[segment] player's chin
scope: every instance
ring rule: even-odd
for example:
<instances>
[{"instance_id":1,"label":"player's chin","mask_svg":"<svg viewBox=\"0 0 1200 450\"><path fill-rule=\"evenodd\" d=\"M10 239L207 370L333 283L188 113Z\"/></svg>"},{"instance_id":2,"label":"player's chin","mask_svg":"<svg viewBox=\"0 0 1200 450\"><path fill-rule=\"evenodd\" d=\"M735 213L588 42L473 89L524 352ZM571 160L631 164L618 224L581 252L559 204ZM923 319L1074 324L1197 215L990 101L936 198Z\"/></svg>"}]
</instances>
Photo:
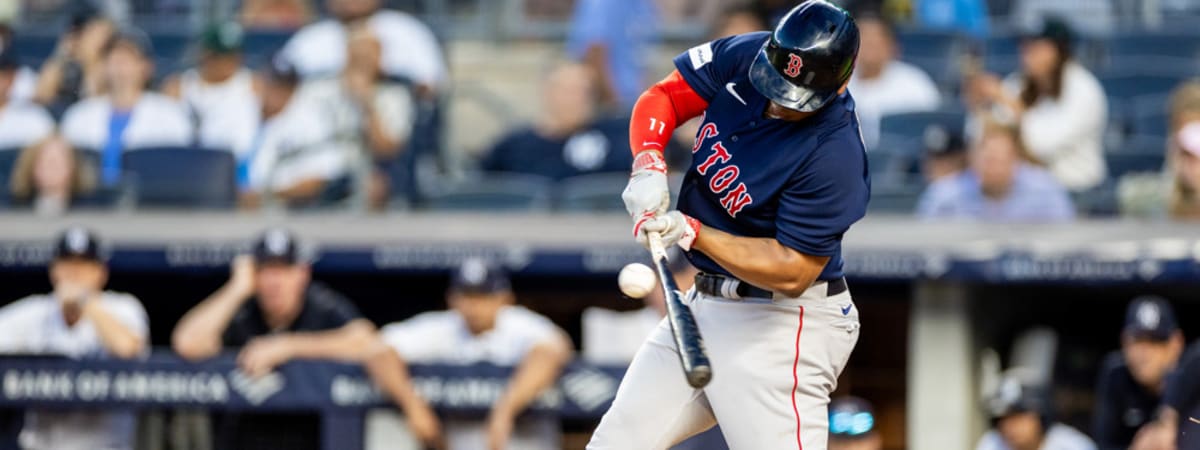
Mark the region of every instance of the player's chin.
<instances>
[{"instance_id":1,"label":"player's chin","mask_svg":"<svg viewBox=\"0 0 1200 450\"><path fill-rule=\"evenodd\" d=\"M773 101L768 103L767 112L769 116L785 120L793 120L797 118L797 116L801 116L804 114L799 111L785 107Z\"/></svg>"}]
</instances>

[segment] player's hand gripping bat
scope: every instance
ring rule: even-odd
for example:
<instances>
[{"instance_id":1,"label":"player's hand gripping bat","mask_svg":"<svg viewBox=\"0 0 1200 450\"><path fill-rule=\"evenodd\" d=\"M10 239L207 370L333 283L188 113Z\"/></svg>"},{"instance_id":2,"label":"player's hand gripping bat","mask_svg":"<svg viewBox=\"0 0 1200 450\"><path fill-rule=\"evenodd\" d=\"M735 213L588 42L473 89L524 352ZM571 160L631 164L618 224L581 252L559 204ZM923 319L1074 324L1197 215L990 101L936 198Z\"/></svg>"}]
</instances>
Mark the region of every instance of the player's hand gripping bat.
<instances>
[{"instance_id":1,"label":"player's hand gripping bat","mask_svg":"<svg viewBox=\"0 0 1200 450\"><path fill-rule=\"evenodd\" d=\"M681 294L671 273L667 268L667 255L658 232L649 232L648 237L651 254L667 306L667 315L679 354L683 370L689 385L695 388L702 388L710 382L713 374L701 335L691 310L681 299Z\"/></svg>"}]
</instances>

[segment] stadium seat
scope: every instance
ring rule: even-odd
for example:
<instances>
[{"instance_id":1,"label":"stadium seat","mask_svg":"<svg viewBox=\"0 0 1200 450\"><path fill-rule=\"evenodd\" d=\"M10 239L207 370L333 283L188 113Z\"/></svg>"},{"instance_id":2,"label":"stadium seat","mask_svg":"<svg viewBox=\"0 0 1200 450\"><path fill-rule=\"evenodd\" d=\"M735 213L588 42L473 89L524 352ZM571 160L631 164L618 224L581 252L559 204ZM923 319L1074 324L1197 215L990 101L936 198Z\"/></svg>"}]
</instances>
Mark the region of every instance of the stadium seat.
<instances>
[{"instance_id":1,"label":"stadium seat","mask_svg":"<svg viewBox=\"0 0 1200 450\"><path fill-rule=\"evenodd\" d=\"M59 35L40 34L18 33L14 36L12 45L15 50L19 63L38 70L47 58L48 59L54 52L58 44Z\"/></svg>"},{"instance_id":2,"label":"stadium seat","mask_svg":"<svg viewBox=\"0 0 1200 450\"><path fill-rule=\"evenodd\" d=\"M294 30L271 30L258 29L247 31L244 37L243 46L244 65L254 69L259 68L284 46L293 34Z\"/></svg>"},{"instance_id":3,"label":"stadium seat","mask_svg":"<svg viewBox=\"0 0 1200 450\"><path fill-rule=\"evenodd\" d=\"M556 208L563 211L580 212L584 211L603 212L624 211L624 205L620 195L629 179L629 172L616 172L614 173L600 173L577 176L561 180L556 187Z\"/></svg>"},{"instance_id":4,"label":"stadium seat","mask_svg":"<svg viewBox=\"0 0 1200 450\"><path fill-rule=\"evenodd\" d=\"M868 208L868 212L903 215L911 215L915 213L917 204L925 186L913 183L872 183L871 196Z\"/></svg>"},{"instance_id":5,"label":"stadium seat","mask_svg":"<svg viewBox=\"0 0 1200 450\"><path fill-rule=\"evenodd\" d=\"M932 76L939 84L948 83L957 85L960 77L958 71L959 56L963 49L963 40L959 35L953 32L945 31L901 30L897 34L900 51L899 59L918 66Z\"/></svg>"},{"instance_id":6,"label":"stadium seat","mask_svg":"<svg viewBox=\"0 0 1200 450\"><path fill-rule=\"evenodd\" d=\"M983 63L985 71L1003 76L1019 70L1019 54L1020 42L1018 37L1010 35L989 36L983 44Z\"/></svg>"},{"instance_id":7,"label":"stadium seat","mask_svg":"<svg viewBox=\"0 0 1200 450\"><path fill-rule=\"evenodd\" d=\"M10 194L9 181L10 181L13 168L20 153L20 149L14 148L8 148L4 149L0 149L0 206L8 205Z\"/></svg>"},{"instance_id":8,"label":"stadium seat","mask_svg":"<svg viewBox=\"0 0 1200 450\"><path fill-rule=\"evenodd\" d=\"M185 58L189 53L194 37L188 34L173 34L154 34L150 36L155 54L154 59L156 74L160 76L176 72L185 67L187 62Z\"/></svg>"},{"instance_id":9,"label":"stadium seat","mask_svg":"<svg viewBox=\"0 0 1200 450\"><path fill-rule=\"evenodd\" d=\"M1176 58L1184 60L1194 60L1200 56L1200 34L1188 34L1153 32L1127 32L1117 34L1105 42L1105 46L1110 57L1114 60L1127 57L1137 57L1154 56Z\"/></svg>"},{"instance_id":10,"label":"stadium seat","mask_svg":"<svg viewBox=\"0 0 1200 450\"><path fill-rule=\"evenodd\" d=\"M519 174L502 174L496 173L477 177L441 192L431 192L426 194L424 204L426 209L438 211L477 211L500 212L525 212L547 210L550 205L550 193L553 188L553 181L547 177Z\"/></svg>"},{"instance_id":11,"label":"stadium seat","mask_svg":"<svg viewBox=\"0 0 1200 450\"><path fill-rule=\"evenodd\" d=\"M232 152L211 149L180 147L165 148L149 148L126 151L122 156L124 175L133 190L135 203L139 207L189 208L225 209L234 207L236 197L235 160Z\"/></svg>"},{"instance_id":12,"label":"stadium seat","mask_svg":"<svg viewBox=\"0 0 1200 450\"><path fill-rule=\"evenodd\" d=\"M928 125L938 123L949 129L961 130L964 126L965 113L961 111L949 110L941 110L937 111L915 112L887 115L882 117L880 125L881 145L885 142L883 136L901 137L907 139L913 139L920 142Z\"/></svg>"},{"instance_id":13,"label":"stadium seat","mask_svg":"<svg viewBox=\"0 0 1200 450\"><path fill-rule=\"evenodd\" d=\"M1106 94L1111 99L1131 100L1136 97L1150 95L1163 95L1168 94L1185 78L1181 76L1133 74L1125 73L1110 73L1099 77Z\"/></svg>"}]
</instances>

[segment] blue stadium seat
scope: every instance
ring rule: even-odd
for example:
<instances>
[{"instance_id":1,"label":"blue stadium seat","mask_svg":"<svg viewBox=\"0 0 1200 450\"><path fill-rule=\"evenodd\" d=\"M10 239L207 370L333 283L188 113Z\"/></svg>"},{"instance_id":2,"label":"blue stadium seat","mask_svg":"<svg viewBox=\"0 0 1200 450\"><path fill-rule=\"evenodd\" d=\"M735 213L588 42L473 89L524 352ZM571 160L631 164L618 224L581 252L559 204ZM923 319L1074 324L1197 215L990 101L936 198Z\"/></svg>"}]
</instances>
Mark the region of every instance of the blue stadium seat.
<instances>
[{"instance_id":1,"label":"blue stadium seat","mask_svg":"<svg viewBox=\"0 0 1200 450\"><path fill-rule=\"evenodd\" d=\"M983 63L985 71L1003 76L1019 70L1020 62L1019 57L1020 41L1018 37L1010 35L989 36L983 44Z\"/></svg>"},{"instance_id":2,"label":"blue stadium seat","mask_svg":"<svg viewBox=\"0 0 1200 450\"><path fill-rule=\"evenodd\" d=\"M151 34L151 39L154 51L155 72L160 75L177 72L186 66L185 58L191 49L191 45L195 38L189 34Z\"/></svg>"},{"instance_id":3,"label":"blue stadium seat","mask_svg":"<svg viewBox=\"0 0 1200 450\"><path fill-rule=\"evenodd\" d=\"M232 153L222 150L182 147L149 148L126 151L122 156L124 175L133 188L138 207L194 208L221 209L234 207L236 197L235 159Z\"/></svg>"},{"instance_id":4,"label":"blue stadium seat","mask_svg":"<svg viewBox=\"0 0 1200 450\"><path fill-rule=\"evenodd\" d=\"M286 44L293 34L293 30L272 30L256 29L247 31L244 37L243 46L244 66L257 69L266 62Z\"/></svg>"},{"instance_id":5,"label":"blue stadium seat","mask_svg":"<svg viewBox=\"0 0 1200 450\"><path fill-rule=\"evenodd\" d=\"M896 136L908 139L916 139L919 143L928 125L938 123L949 129L962 130L965 122L965 112L958 110L947 110L904 113L883 116L880 123L881 147L885 142L882 136Z\"/></svg>"},{"instance_id":6,"label":"blue stadium seat","mask_svg":"<svg viewBox=\"0 0 1200 450\"><path fill-rule=\"evenodd\" d=\"M913 183L886 183L878 184L872 183L871 196L868 208L868 212L877 213L907 215L915 214L917 204L925 186Z\"/></svg>"},{"instance_id":7,"label":"blue stadium seat","mask_svg":"<svg viewBox=\"0 0 1200 450\"><path fill-rule=\"evenodd\" d=\"M1099 78L1107 96L1111 99L1131 100L1136 97L1150 95L1163 95L1168 94L1185 78L1181 76L1136 74L1126 73L1111 73L1099 76Z\"/></svg>"},{"instance_id":8,"label":"blue stadium seat","mask_svg":"<svg viewBox=\"0 0 1200 450\"><path fill-rule=\"evenodd\" d=\"M1118 33L1105 42L1105 46L1109 55L1114 61L1120 58L1154 56L1193 60L1200 56L1200 34L1188 34L1153 32L1146 32L1134 32Z\"/></svg>"},{"instance_id":9,"label":"blue stadium seat","mask_svg":"<svg viewBox=\"0 0 1200 450\"><path fill-rule=\"evenodd\" d=\"M12 46L15 50L19 63L38 70L47 58L48 59L54 52L59 39L57 35L18 33L14 35Z\"/></svg>"},{"instance_id":10,"label":"blue stadium seat","mask_svg":"<svg viewBox=\"0 0 1200 450\"><path fill-rule=\"evenodd\" d=\"M553 188L553 181L549 178L531 175L490 173L465 182L443 192L432 192L426 194L424 205L426 209L440 211L478 211L501 212L524 212L548 210L550 205L550 193Z\"/></svg>"},{"instance_id":11,"label":"blue stadium seat","mask_svg":"<svg viewBox=\"0 0 1200 450\"><path fill-rule=\"evenodd\" d=\"M0 207L9 204L10 194L9 184L11 177L12 171L21 150L16 148L8 148L4 149L0 149Z\"/></svg>"},{"instance_id":12,"label":"blue stadium seat","mask_svg":"<svg viewBox=\"0 0 1200 450\"><path fill-rule=\"evenodd\" d=\"M1140 134L1129 137L1118 147L1107 148L1104 156L1108 167L1110 179L1116 180L1125 175L1142 172L1157 172L1162 170L1165 159L1166 137L1162 135Z\"/></svg>"},{"instance_id":13,"label":"blue stadium seat","mask_svg":"<svg viewBox=\"0 0 1200 450\"><path fill-rule=\"evenodd\" d=\"M920 67L940 83L951 83L956 85L960 77L958 71L959 54L964 50L964 41L960 35L950 31L898 30L897 37L900 48L900 59Z\"/></svg>"},{"instance_id":14,"label":"blue stadium seat","mask_svg":"<svg viewBox=\"0 0 1200 450\"><path fill-rule=\"evenodd\" d=\"M620 195L629 179L629 172L616 172L614 173L602 173L583 175L567 178L560 181L556 188L556 208L563 211L579 212L584 211L609 212L616 211L624 211L624 205Z\"/></svg>"}]
</instances>

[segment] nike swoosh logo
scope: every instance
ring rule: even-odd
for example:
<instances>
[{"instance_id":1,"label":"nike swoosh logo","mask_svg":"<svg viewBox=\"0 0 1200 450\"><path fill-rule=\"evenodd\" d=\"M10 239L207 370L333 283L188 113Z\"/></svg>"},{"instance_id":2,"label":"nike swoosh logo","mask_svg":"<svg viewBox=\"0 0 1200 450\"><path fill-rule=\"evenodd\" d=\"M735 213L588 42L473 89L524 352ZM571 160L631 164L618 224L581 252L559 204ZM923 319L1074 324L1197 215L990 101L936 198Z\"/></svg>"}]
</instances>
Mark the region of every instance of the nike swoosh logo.
<instances>
[{"instance_id":1,"label":"nike swoosh logo","mask_svg":"<svg viewBox=\"0 0 1200 450\"><path fill-rule=\"evenodd\" d=\"M746 101L738 94L734 88L736 84L735 82L730 82L726 84L726 90L734 96L738 101L744 105L747 105Z\"/></svg>"},{"instance_id":2,"label":"nike swoosh logo","mask_svg":"<svg viewBox=\"0 0 1200 450\"><path fill-rule=\"evenodd\" d=\"M853 306L853 304L851 304L841 308L843 315L848 315Z\"/></svg>"}]
</instances>

